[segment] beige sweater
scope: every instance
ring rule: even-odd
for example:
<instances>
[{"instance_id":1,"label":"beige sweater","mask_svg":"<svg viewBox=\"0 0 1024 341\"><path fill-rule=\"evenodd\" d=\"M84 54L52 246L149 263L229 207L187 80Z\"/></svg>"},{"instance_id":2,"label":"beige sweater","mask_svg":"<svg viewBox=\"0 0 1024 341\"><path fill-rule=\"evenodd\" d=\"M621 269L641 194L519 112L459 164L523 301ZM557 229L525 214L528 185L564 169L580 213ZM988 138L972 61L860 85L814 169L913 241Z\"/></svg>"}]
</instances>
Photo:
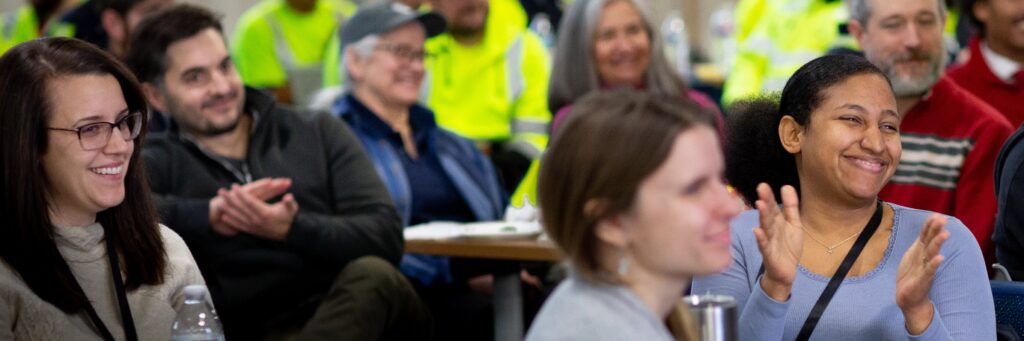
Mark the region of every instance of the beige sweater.
<instances>
[{"instance_id":1,"label":"beige sweater","mask_svg":"<svg viewBox=\"0 0 1024 341\"><path fill-rule=\"evenodd\" d=\"M69 315L35 295L7 263L0 262L0 340L103 340L85 312ZM156 286L144 286L127 294L137 331L140 340L168 340L176 312L183 302L183 288L188 285L205 283L192 256L182 239L162 224L160 230L168 258L167 274L163 284ZM124 332L105 247L102 226L98 223L85 227L55 227L55 234L58 247L101 319L117 340L124 340Z\"/></svg>"}]
</instances>

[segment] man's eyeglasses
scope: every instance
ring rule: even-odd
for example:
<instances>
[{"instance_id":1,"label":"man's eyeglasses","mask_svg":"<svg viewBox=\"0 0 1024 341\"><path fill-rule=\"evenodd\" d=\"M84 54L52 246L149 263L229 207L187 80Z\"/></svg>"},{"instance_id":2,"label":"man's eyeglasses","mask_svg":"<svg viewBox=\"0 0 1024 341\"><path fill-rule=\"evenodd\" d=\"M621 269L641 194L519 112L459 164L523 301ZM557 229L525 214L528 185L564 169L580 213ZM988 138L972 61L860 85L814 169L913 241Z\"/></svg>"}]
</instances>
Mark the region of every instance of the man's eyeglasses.
<instances>
[{"instance_id":1,"label":"man's eyeglasses","mask_svg":"<svg viewBox=\"0 0 1024 341\"><path fill-rule=\"evenodd\" d=\"M127 141L134 139L141 133L143 115L139 112L133 112L119 119L114 123L104 122L91 123L77 128L71 129L48 127L49 130L72 132L77 134L82 148L87 151L100 149L106 146L109 142L114 127L117 127L122 137Z\"/></svg>"},{"instance_id":2,"label":"man's eyeglasses","mask_svg":"<svg viewBox=\"0 0 1024 341\"><path fill-rule=\"evenodd\" d=\"M410 46L406 44L382 44L384 43L375 45L375 49L382 50L391 54L396 57L408 62L421 61L430 56L423 50L415 50Z\"/></svg>"}]
</instances>

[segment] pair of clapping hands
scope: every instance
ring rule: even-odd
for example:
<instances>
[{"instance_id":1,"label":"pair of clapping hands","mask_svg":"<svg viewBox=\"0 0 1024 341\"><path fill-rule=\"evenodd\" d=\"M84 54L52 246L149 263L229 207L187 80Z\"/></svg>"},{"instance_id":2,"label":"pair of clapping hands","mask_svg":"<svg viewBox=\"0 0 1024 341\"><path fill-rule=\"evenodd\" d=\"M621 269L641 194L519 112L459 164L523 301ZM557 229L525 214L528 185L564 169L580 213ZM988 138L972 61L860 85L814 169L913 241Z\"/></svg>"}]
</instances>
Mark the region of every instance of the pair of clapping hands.
<instances>
[{"instance_id":1,"label":"pair of clapping hands","mask_svg":"<svg viewBox=\"0 0 1024 341\"><path fill-rule=\"evenodd\" d=\"M795 189L788 185L781 188L781 194L783 205L779 207L770 186L762 182L757 189L759 200L754 204L760 215L760 226L753 230L764 262L765 272L760 282L763 290L772 298L778 301L788 301L803 248L803 231L799 209L799 201ZM949 237L949 232L945 230L946 217L935 213L927 219L916 241L904 254L898 269L895 297L897 304L904 313L908 332L915 335L923 332L929 326L933 316L933 303L928 297L937 269L944 258L939 252L942 245Z\"/></svg>"},{"instance_id":2,"label":"pair of clapping hands","mask_svg":"<svg viewBox=\"0 0 1024 341\"><path fill-rule=\"evenodd\" d=\"M284 240L298 211L299 207L292 194L285 194L292 184L291 178L264 178L244 185L234 184L228 189L218 189L218 194L210 202L209 217L212 229L219 234L226 236L233 236L239 233L245 233L266 239L275 240ZM269 203L268 200L283 195L283 199L275 203Z\"/></svg>"}]
</instances>

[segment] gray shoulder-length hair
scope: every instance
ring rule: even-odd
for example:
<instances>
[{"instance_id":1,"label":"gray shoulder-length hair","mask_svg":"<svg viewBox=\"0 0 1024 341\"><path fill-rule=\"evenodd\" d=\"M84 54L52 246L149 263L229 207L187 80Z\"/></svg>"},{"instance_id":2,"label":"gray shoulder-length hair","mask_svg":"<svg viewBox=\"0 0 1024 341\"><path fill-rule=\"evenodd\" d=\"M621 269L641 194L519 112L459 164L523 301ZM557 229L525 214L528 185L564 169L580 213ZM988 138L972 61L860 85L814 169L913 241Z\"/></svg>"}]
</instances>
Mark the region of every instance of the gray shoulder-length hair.
<instances>
[{"instance_id":1,"label":"gray shoulder-length hair","mask_svg":"<svg viewBox=\"0 0 1024 341\"><path fill-rule=\"evenodd\" d=\"M688 87L678 73L667 61L658 29L653 24L643 8L634 0L574 0L562 20L549 83L548 104L552 113L568 105L589 92L600 89L601 85L594 59L593 48L596 27L601 16L603 8L616 1L628 1L641 15L644 27L650 39L650 62L644 78L646 89L653 93L674 96L682 96Z\"/></svg>"}]
</instances>

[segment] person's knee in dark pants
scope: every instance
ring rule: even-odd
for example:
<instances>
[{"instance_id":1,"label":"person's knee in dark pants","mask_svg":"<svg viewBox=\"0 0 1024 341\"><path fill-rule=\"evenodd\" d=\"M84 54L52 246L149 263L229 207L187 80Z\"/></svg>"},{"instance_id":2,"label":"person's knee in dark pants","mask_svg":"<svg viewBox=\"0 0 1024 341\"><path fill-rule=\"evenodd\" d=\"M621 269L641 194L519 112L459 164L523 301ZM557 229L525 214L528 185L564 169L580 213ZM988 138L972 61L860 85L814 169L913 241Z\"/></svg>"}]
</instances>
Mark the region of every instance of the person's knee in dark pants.
<instances>
[{"instance_id":1,"label":"person's knee in dark pants","mask_svg":"<svg viewBox=\"0 0 1024 341\"><path fill-rule=\"evenodd\" d=\"M411 285L394 266L380 258L368 256L356 259L348 264L339 274L328 292L312 317L296 336L296 340L430 340L433 333L433 325L429 311L420 299Z\"/></svg>"}]
</instances>

